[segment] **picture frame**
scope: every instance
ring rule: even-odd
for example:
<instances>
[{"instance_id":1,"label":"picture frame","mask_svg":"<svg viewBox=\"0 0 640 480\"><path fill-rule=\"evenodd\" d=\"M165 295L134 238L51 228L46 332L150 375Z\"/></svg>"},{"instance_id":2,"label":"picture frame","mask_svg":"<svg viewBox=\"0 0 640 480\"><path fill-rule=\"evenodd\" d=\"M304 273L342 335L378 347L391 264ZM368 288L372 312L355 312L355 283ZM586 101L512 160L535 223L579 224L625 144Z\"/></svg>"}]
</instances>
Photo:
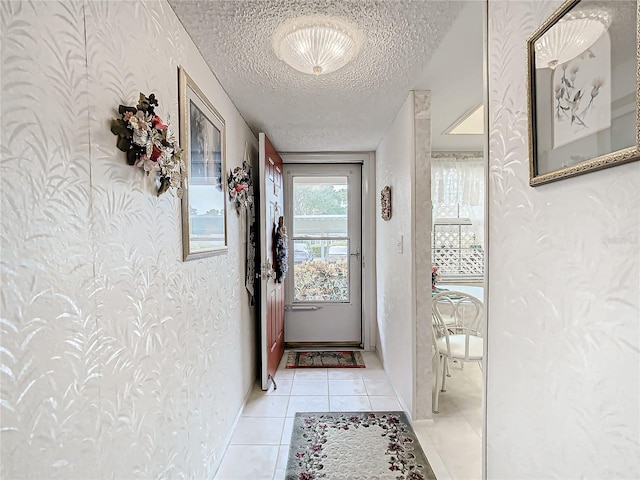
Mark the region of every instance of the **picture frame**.
<instances>
[{"instance_id":1,"label":"picture frame","mask_svg":"<svg viewBox=\"0 0 640 480\"><path fill-rule=\"evenodd\" d=\"M612 3L599 0L566 0L527 40L528 77L527 82L530 183L532 187L619 165L640 159L640 0L620 0ZM577 33L581 38L571 41L572 33Z\"/></svg>"},{"instance_id":2,"label":"picture frame","mask_svg":"<svg viewBox=\"0 0 640 480\"><path fill-rule=\"evenodd\" d=\"M182 67L178 67L179 107L180 143L184 151L184 158L186 169L182 202L182 229L183 261L193 260L227 252L226 170L225 145L226 133L224 119Z\"/></svg>"},{"instance_id":3,"label":"picture frame","mask_svg":"<svg viewBox=\"0 0 640 480\"><path fill-rule=\"evenodd\" d=\"M392 214L391 195L391 186L385 186L381 191L381 215L382 219L386 221L390 220Z\"/></svg>"}]
</instances>

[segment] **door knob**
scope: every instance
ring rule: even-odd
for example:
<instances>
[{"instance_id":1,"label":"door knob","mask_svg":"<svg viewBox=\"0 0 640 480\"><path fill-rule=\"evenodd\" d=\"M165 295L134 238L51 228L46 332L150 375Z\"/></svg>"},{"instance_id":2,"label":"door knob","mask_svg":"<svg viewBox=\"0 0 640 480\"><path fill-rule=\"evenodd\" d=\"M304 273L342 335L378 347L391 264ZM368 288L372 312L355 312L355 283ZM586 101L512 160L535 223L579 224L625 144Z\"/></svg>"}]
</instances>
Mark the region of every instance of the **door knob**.
<instances>
[{"instance_id":1,"label":"door knob","mask_svg":"<svg viewBox=\"0 0 640 480\"><path fill-rule=\"evenodd\" d=\"M359 262L360 258L360 247L356 248L356 253L350 253L350 256L356 256L356 257Z\"/></svg>"}]
</instances>

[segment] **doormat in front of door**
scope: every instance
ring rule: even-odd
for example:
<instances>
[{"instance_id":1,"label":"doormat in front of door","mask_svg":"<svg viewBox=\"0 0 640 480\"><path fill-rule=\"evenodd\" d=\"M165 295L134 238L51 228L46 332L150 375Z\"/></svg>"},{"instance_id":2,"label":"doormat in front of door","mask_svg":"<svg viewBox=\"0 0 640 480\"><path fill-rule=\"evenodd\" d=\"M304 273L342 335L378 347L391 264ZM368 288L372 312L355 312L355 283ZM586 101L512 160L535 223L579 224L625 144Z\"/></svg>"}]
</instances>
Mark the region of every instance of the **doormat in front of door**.
<instances>
[{"instance_id":1,"label":"doormat in front of door","mask_svg":"<svg viewBox=\"0 0 640 480\"><path fill-rule=\"evenodd\" d=\"M353 480L357 479L416 480L436 480L435 475L404 412L394 411L390 412L366 412L296 413L293 425L285 480L316 479L336 479Z\"/></svg>"},{"instance_id":2,"label":"doormat in front of door","mask_svg":"<svg viewBox=\"0 0 640 480\"><path fill-rule=\"evenodd\" d=\"M366 368L360 351L290 351L288 354L286 368Z\"/></svg>"}]
</instances>

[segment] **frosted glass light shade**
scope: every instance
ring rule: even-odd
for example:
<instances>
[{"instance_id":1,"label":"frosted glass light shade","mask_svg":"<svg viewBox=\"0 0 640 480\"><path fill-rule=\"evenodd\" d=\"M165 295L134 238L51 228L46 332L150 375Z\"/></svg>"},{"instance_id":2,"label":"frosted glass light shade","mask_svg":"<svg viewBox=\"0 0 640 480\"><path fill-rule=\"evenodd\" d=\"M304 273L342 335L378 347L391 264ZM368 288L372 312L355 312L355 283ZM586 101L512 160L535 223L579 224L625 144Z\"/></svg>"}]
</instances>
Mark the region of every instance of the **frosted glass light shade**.
<instances>
[{"instance_id":1,"label":"frosted glass light shade","mask_svg":"<svg viewBox=\"0 0 640 480\"><path fill-rule=\"evenodd\" d=\"M535 44L535 60L536 68L549 68L553 69L557 66L573 59L587 50L607 31L610 24L610 17L604 12L595 13L591 12L566 16L550 28Z\"/></svg>"},{"instance_id":2,"label":"frosted glass light shade","mask_svg":"<svg viewBox=\"0 0 640 480\"><path fill-rule=\"evenodd\" d=\"M274 49L278 57L295 69L303 73L319 75L333 72L341 68L355 57L359 49L359 44L356 33L348 26L338 21L299 19L301 20L284 25L276 33L274 37Z\"/></svg>"}]
</instances>

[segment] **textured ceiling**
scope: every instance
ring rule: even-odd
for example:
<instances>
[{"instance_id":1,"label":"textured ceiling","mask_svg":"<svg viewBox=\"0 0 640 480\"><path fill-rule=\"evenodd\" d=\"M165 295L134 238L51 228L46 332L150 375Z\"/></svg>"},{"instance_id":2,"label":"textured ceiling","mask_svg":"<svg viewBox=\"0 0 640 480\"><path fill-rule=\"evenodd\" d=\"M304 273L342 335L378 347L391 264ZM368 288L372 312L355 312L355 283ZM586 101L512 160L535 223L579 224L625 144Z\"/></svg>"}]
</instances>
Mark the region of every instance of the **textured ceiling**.
<instances>
[{"instance_id":1,"label":"textured ceiling","mask_svg":"<svg viewBox=\"0 0 640 480\"><path fill-rule=\"evenodd\" d=\"M424 81L431 76L425 74L429 61L458 16L469 2L454 1L398 0L371 1L263 0L195 1L168 0L170 4L236 106L254 132L264 131L281 152L368 151L375 149L411 89L432 87ZM272 37L277 28L288 19L312 15L333 16L352 24L362 32L364 39L360 53L351 63L334 73L317 77L297 72L277 58L272 47ZM476 98L459 106L457 111L449 112L455 119L481 102L482 78L478 76ZM476 62L481 73L481 48ZM477 46L482 41L481 37L471 39ZM481 10L475 21L481 24Z\"/></svg>"},{"instance_id":2,"label":"textured ceiling","mask_svg":"<svg viewBox=\"0 0 640 480\"><path fill-rule=\"evenodd\" d=\"M572 13L582 11L601 11L609 14L611 23L608 32L611 39L611 60L613 67L625 62L632 61L635 56L635 42L629 39L635 39L637 30L636 17L637 5L635 0L617 0L614 2L610 0L584 0L570 11Z\"/></svg>"}]
</instances>

